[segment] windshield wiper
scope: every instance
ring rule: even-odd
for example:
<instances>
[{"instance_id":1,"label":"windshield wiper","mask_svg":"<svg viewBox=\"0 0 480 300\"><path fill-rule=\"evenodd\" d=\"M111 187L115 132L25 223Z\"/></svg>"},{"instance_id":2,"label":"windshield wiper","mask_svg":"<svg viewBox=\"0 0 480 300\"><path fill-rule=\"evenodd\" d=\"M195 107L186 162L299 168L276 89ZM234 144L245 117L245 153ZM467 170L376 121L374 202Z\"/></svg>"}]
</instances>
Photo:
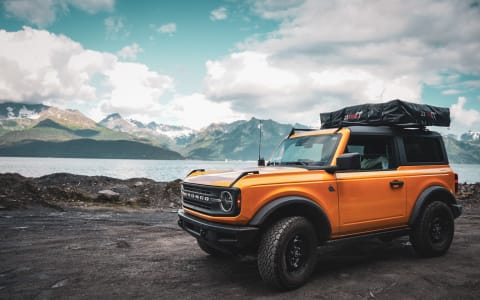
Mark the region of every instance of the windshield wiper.
<instances>
[{"instance_id":1,"label":"windshield wiper","mask_svg":"<svg viewBox=\"0 0 480 300\"><path fill-rule=\"evenodd\" d=\"M307 166L308 164L308 163L300 161L294 161L296 162L291 161L293 162L286 162L283 164L288 165L296 165Z\"/></svg>"}]
</instances>

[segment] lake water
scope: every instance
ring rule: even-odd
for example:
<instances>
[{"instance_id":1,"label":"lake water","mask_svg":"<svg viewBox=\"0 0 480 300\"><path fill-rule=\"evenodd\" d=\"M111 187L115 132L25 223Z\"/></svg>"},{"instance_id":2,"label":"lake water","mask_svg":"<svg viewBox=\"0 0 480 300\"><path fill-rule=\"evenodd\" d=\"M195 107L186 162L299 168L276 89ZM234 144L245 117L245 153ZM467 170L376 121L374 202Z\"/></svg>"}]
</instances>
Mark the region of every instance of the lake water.
<instances>
[{"instance_id":1,"label":"lake water","mask_svg":"<svg viewBox=\"0 0 480 300\"><path fill-rule=\"evenodd\" d=\"M146 160L124 159L98 159L64 158L49 158L37 157L33 158L15 157L0 157L0 173L15 172L27 177L37 177L53 173L63 172L81 175L98 176L105 176L123 179L144 177L159 181L170 181L183 178L192 170L197 169L221 169L244 168L252 167L256 166L257 161L210 161L188 160Z\"/></svg>"},{"instance_id":2,"label":"lake water","mask_svg":"<svg viewBox=\"0 0 480 300\"><path fill-rule=\"evenodd\" d=\"M97 176L106 176L123 179L139 177L149 178L158 181L169 181L184 178L192 169L233 169L255 167L257 161L210 161L188 160L140 160L118 159L86 159L64 158L40 158L0 157L0 173L15 172L27 177L37 177L53 173L63 172L82 175ZM463 183L465 182L469 183L480 182L480 165L456 164L451 164L452 168L459 174L459 182Z\"/></svg>"}]
</instances>

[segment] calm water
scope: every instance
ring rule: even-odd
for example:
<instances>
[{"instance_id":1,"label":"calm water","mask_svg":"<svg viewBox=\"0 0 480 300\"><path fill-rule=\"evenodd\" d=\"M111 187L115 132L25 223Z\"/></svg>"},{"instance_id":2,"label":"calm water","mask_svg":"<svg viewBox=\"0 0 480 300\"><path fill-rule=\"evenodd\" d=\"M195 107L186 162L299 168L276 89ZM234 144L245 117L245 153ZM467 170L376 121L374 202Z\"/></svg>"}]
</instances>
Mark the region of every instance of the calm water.
<instances>
[{"instance_id":1,"label":"calm water","mask_svg":"<svg viewBox=\"0 0 480 300\"><path fill-rule=\"evenodd\" d=\"M169 181L185 177L192 169L233 169L255 167L257 161L208 161L186 160L137 160L115 159L84 159L62 158L29 158L7 157L0 157L0 173L14 172L29 177L37 177L53 173L64 172L82 175L97 175L113 177L123 179L138 177L144 177L159 181ZM452 168L459 174L459 181L469 183L480 182L480 165L451 164Z\"/></svg>"},{"instance_id":2,"label":"calm water","mask_svg":"<svg viewBox=\"0 0 480 300\"><path fill-rule=\"evenodd\" d=\"M169 181L185 177L192 169L227 169L246 168L256 166L256 161L208 161L186 160L142 160L120 159L94 159L60 158L40 158L0 157L0 173L15 172L27 177L37 177L53 173L63 172L75 174L94 176L92 175L106 176L123 179L144 177L159 181Z\"/></svg>"}]
</instances>

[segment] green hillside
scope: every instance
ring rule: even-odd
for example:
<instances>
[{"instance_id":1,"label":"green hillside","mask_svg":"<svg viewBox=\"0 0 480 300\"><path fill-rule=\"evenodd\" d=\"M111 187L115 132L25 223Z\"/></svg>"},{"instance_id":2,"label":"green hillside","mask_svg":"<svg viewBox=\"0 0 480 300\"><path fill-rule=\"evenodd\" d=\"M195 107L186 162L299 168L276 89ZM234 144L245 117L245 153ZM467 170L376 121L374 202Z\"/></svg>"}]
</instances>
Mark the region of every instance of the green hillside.
<instances>
[{"instance_id":1,"label":"green hillside","mask_svg":"<svg viewBox=\"0 0 480 300\"><path fill-rule=\"evenodd\" d=\"M459 141L451 137L444 137L445 146L447 151L450 163L471 164L480 164L480 144L476 142Z\"/></svg>"},{"instance_id":2,"label":"green hillside","mask_svg":"<svg viewBox=\"0 0 480 300\"><path fill-rule=\"evenodd\" d=\"M217 125L208 130L199 133L186 148L185 152L187 157L195 159L220 160L226 159L237 160L255 160L258 158L259 140L259 131L258 127L261 122L257 119L253 118L248 121L241 121L221 126ZM275 148L291 129L291 125L282 124L269 120L263 120L261 156L269 157Z\"/></svg>"},{"instance_id":3,"label":"green hillside","mask_svg":"<svg viewBox=\"0 0 480 300\"><path fill-rule=\"evenodd\" d=\"M0 147L0 156L35 157L95 158L137 159L157 159L161 160L184 159L179 153L150 145L131 141L100 141L89 139L78 139L62 142L40 141L26 141L13 145Z\"/></svg>"},{"instance_id":4,"label":"green hillside","mask_svg":"<svg viewBox=\"0 0 480 300\"><path fill-rule=\"evenodd\" d=\"M50 141L64 141L87 138L98 140L136 140L136 138L126 133L119 132L100 126L95 126L91 128L80 128L73 126L65 126L49 119L45 119L34 126L23 130L4 130L0 131L0 145L12 145L27 140Z\"/></svg>"}]
</instances>

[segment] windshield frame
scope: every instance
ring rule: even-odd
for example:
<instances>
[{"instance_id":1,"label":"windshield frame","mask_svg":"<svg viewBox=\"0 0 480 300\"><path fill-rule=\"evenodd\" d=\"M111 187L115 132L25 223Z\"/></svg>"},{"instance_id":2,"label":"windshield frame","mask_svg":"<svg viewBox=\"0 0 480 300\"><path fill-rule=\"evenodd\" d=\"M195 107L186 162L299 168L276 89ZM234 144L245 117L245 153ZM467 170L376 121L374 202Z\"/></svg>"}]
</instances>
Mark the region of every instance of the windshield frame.
<instances>
[{"instance_id":1,"label":"windshield frame","mask_svg":"<svg viewBox=\"0 0 480 300\"><path fill-rule=\"evenodd\" d=\"M302 135L294 137L288 137L283 140L275 149L272 154L268 162L267 166L284 167L298 167L308 169L324 169L330 167L342 137L342 133L330 133L328 134ZM332 144L328 145L331 149L327 156L321 155L327 158L324 161L320 160L312 160L282 161L284 153L277 155L281 150L282 152L286 149L282 149L287 142L291 142L290 146L292 146L294 142L298 143L302 138L304 143L310 139L321 138L326 138L330 137L331 139L336 138L336 141L331 140ZM321 144L325 145L326 143ZM323 146L322 147L323 152Z\"/></svg>"}]
</instances>

